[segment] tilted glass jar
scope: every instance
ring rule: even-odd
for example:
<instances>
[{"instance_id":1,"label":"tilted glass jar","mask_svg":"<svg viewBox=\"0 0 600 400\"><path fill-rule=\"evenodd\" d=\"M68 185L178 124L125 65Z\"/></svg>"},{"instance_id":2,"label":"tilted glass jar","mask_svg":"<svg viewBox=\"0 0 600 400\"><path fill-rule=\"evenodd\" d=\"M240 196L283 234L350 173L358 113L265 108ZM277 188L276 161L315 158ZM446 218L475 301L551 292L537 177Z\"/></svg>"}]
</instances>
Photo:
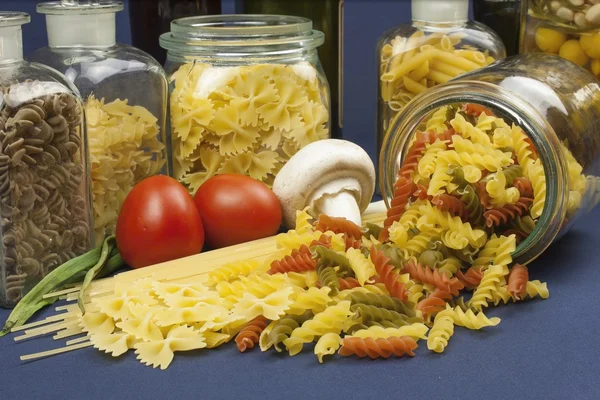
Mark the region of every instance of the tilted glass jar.
<instances>
[{"instance_id":1,"label":"tilted glass jar","mask_svg":"<svg viewBox=\"0 0 600 400\"><path fill-rule=\"evenodd\" d=\"M499 36L485 25L468 20L469 0L412 0L412 23L399 26L383 34L379 41L377 53L378 61L377 150L381 149L382 140L395 116L417 94L462 74L485 66L506 56L505 48Z\"/></svg>"},{"instance_id":2,"label":"tilted glass jar","mask_svg":"<svg viewBox=\"0 0 600 400\"><path fill-rule=\"evenodd\" d=\"M539 52L556 54L589 70L598 78L600 78L600 0L523 0L521 14L521 30L520 53Z\"/></svg>"},{"instance_id":3,"label":"tilted glass jar","mask_svg":"<svg viewBox=\"0 0 600 400\"><path fill-rule=\"evenodd\" d=\"M115 14L123 9L123 2L108 0L39 3L37 11L46 15L47 29L49 45L34 52L29 59L51 66L64 74L79 90L85 102L86 130L89 146L95 237L96 247L101 244L105 236L115 232L117 215L126 196L135 184L146 177L162 172L168 173L168 161L166 120L167 106L167 80L161 65L148 54L128 45L116 43Z\"/></svg>"},{"instance_id":4,"label":"tilted glass jar","mask_svg":"<svg viewBox=\"0 0 600 400\"><path fill-rule=\"evenodd\" d=\"M543 210L531 232L518 246L512 258L517 262L526 263L537 257L555 240L565 233L577 218L597 205L600 199L600 85L587 71L559 57L542 54L531 54L511 57L483 69L462 76L414 99L398 114L385 138L380 159L380 171L381 189L386 199L392 195L396 174L405 158L410 142L436 110L443 106L469 103L484 106L506 121L518 125L528 137L536 150L544 170L546 195Z\"/></svg>"},{"instance_id":5,"label":"tilted glass jar","mask_svg":"<svg viewBox=\"0 0 600 400\"><path fill-rule=\"evenodd\" d=\"M0 235L2 242L0 248L0 307L12 307L37 283L57 266L89 250L92 240L90 199L87 172L86 144L83 132L83 107L77 89L60 73L46 66L24 61L22 55L22 38L21 25L29 23L29 14L0 12Z\"/></svg>"},{"instance_id":6,"label":"tilted glass jar","mask_svg":"<svg viewBox=\"0 0 600 400\"><path fill-rule=\"evenodd\" d=\"M170 114L174 169L174 176L193 192L205 181L216 174L229 173L245 174L271 185L281 166L302 147L310 143L330 136L330 99L329 88L318 58L317 49L324 41L323 33L313 30L311 20L302 17L267 15L226 15L183 18L173 21L170 32L160 36L160 45L167 49L167 62L165 68L170 76Z\"/></svg>"}]
</instances>

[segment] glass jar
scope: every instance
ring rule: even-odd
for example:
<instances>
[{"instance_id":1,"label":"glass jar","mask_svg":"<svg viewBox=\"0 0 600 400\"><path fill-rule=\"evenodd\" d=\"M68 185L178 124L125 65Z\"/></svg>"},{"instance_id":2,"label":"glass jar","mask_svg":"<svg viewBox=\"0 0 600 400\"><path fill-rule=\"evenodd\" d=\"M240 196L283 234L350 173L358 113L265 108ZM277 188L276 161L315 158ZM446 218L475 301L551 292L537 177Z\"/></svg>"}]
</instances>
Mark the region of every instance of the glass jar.
<instances>
[{"instance_id":1,"label":"glass jar","mask_svg":"<svg viewBox=\"0 0 600 400\"><path fill-rule=\"evenodd\" d=\"M194 193L204 181L217 174L228 173L246 174L271 186L275 176L283 164L301 148L312 142L330 137L329 88L317 55L317 47L323 43L325 35L312 29L311 20L299 17L266 15L226 15L191 17L173 21L170 32L160 36L160 45L167 49L166 69L170 77L170 113L174 176Z\"/></svg>"},{"instance_id":2,"label":"glass jar","mask_svg":"<svg viewBox=\"0 0 600 400\"><path fill-rule=\"evenodd\" d=\"M521 15L522 19L520 49L521 53L540 52L556 54L587 69L594 74L596 78L600 78L600 1L596 0L523 0Z\"/></svg>"},{"instance_id":3,"label":"glass jar","mask_svg":"<svg viewBox=\"0 0 600 400\"><path fill-rule=\"evenodd\" d=\"M159 63L164 64L166 57L166 51L160 47L157 38L162 34L169 31L170 24L172 20L185 17L199 15L221 14L221 0L129 0L129 16L131 27L132 45L146 52L154 57Z\"/></svg>"},{"instance_id":4,"label":"glass jar","mask_svg":"<svg viewBox=\"0 0 600 400\"><path fill-rule=\"evenodd\" d=\"M0 257L0 307L12 307L37 283L57 266L89 250L92 242L91 223L85 137L83 133L83 106L76 88L60 73L43 65L25 62L22 55L22 25L30 21L29 14L0 12L0 210L1 218L0 222L2 243Z\"/></svg>"},{"instance_id":5,"label":"glass jar","mask_svg":"<svg viewBox=\"0 0 600 400\"><path fill-rule=\"evenodd\" d=\"M419 93L469 71L484 67L497 60L505 57L505 48L497 34L484 25L468 20L469 0L412 0L412 23L395 28L387 32L380 38L378 46L378 79L377 136L378 152L381 147L381 143L390 123L401 109Z\"/></svg>"},{"instance_id":6,"label":"glass jar","mask_svg":"<svg viewBox=\"0 0 600 400\"><path fill-rule=\"evenodd\" d=\"M67 3L54 2L40 3L37 7L37 11L46 15L49 46L33 52L31 59L54 68L63 73L79 90L84 100L86 117L86 131L89 146L95 237L96 246L100 245L106 236L114 233L118 212L126 196L135 184L146 177L159 173L168 173L166 125L167 101L167 80L161 65L149 55L133 47L115 42L115 14L123 9L123 2L104 0L87 2L71 1Z\"/></svg>"},{"instance_id":7,"label":"glass jar","mask_svg":"<svg viewBox=\"0 0 600 400\"><path fill-rule=\"evenodd\" d=\"M514 252L513 259L517 262L526 263L537 257L555 240L566 231L578 217L595 206L600 198L600 85L587 71L557 56L538 54L530 54L510 57L491 66L462 76L418 97L403 109L394 121L384 141L380 163L381 188L386 199L392 195L397 172L405 160L409 148L419 130L429 129L431 123L436 123L434 114L443 107L466 110L486 107L488 113L502 118L508 125L504 126L485 117L470 125L469 120L462 128L472 139L482 131L487 133L490 141L498 151L514 151L517 155L515 164L520 163L525 177L530 178L535 194L531 215L514 221L509 218L506 224L527 220L528 229L516 223L512 232L529 230ZM508 143L502 137L506 128L514 138L523 135L523 141ZM458 126L445 124L439 132L452 128L458 132ZM442 111L441 120L449 120L447 109ZM466 103L469 107L461 108Z\"/></svg>"},{"instance_id":8,"label":"glass jar","mask_svg":"<svg viewBox=\"0 0 600 400\"><path fill-rule=\"evenodd\" d=\"M488 26L498 33L506 47L507 56L518 54L519 48L520 16L521 4L521 0L478 0L473 2L474 19Z\"/></svg>"},{"instance_id":9,"label":"glass jar","mask_svg":"<svg viewBox=\"0 0 600 400\"><path fill-rule=\"evenodd\" d=\"M330 86L331 94L331 136L340 139L342 126L343 74L342 56L343 42L343 6L344 0L322 0L318 1L308 0L281 1L277 0L243 0L244 13L255 14L272 14L291 15L309 18L313 21L314 28L324 33L325 40L318 50L319 58Z\"/></svg>"}]
</instances>

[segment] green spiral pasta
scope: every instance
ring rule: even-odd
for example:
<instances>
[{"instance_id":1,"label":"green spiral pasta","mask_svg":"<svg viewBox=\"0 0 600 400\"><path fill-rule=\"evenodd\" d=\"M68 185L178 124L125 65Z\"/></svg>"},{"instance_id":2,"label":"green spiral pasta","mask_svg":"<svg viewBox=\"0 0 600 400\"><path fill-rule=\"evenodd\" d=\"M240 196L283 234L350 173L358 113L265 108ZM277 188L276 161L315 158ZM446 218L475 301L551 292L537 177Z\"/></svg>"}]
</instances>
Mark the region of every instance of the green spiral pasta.
<instances>
[{"instance_id":1,"label":"green spiral pasta","mask_svg":"<svg viewBox=\"0 0 600 400\"><path fill-rule=\"evenodd\" d=\"M361 317L363 323L368 325L372 322L391 321L393 324L398 325L403 323L407 321L408 316L401 314L398 312L379 307L363 304L358 303L351 306L351 310L356 313Z\"/></svg>"},{"instance_id":2,"label":"green spiral pasta","mask_svg":"<svg viewBox=\"0 0 600 400\"><path fill-rule=\"evenodd\" d=\"M338 273L343 277L355 277L354 272L347 257L343 254L337 252L333 250L327 248L323 246L316 246L313 251L315 252L318 257L319 261L324 265L332 267L337 267Z\"/></svg>"},{"instance_id":3,"label":"green spiral pasta","mask_svg":"<svg viewBox=\"0 0 600 400\"><path fill-rule=\"evenodd\" d=\"M292 332L303 323L313 317L314 314L310 311L307 311L300 315L289 315L282 318L274 323L269 333L268 339L265 344L265 348L274 347L277 352L281 352L284 350L281 346L282 343L291 336Z\"/></svg>"},{"instance_id":4,"label":"green spiral pasta","mask_svg":"<svg viewBox=\"0 0 600 400\"><path fill-rule=\"evenodd\" d=\"M372 293L367 293L355 292L350 294L349 298L352 304L352 305L361 304L382 308L404 314L410 317L415 316L415 312L399 299L387 295L383 295Z\"/></svg>"},{"instance_id":5,"label":"green spiral pasta","mask_svg":"<svg viewBox=\"0 0 600 400\"><path fill-rule=\"evenodd\" d=\"M484 222L483 209L478 195L474 187L470 184L466 184L462 189L459 194L461 195L460 199L465 205L468 211L468 221L472 223L475 226L483 226Z\"/></svg>"},{"instance_id":6,"label":"green spiral pasta","mask_svg":"<svg viewBox=\"0 0 600 400\"><path fill-rule=\"evenodd\" d=\"M318 277L320 282L322 286L326 286L331 289L330 294L331 296L335 296L339 290L340 286L339 279L333 266L327 266L327 261L319 260L316 267Z\"/></svg>"},{"instance_id":7,"label":"green spiral pasta","mask_svg":"<svg viewBox=\"0 0 600 400\"><path fill-rule=\"evenodd\" d=\"M522 167L519 165L512 165L503 169L502 172L506 179L506 187L512 186L515 179L524 176ZM484 182L488 182L494 178L495 174L490 174L481 180Z\"/></svg>"}]
</instances>

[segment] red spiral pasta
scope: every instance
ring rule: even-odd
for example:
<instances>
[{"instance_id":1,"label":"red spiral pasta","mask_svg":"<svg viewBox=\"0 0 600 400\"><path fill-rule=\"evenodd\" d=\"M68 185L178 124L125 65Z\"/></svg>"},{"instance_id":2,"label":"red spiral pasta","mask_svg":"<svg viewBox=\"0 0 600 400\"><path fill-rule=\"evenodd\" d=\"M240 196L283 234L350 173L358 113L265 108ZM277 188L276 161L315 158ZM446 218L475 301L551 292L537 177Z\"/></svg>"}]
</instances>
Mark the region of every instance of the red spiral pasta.
<instances>
[{"instance_id":1,"label":"red spiral pasta","mask_svg":"<svg viewBox=\"0 0 600 400\"><path fill-rule=\"evenodd\" d=\"M251 349L258 343L260 335L267 325L267 321L265 317L261 316L258 316L246 324L240 331L236 337L235 340L237 347L240 352L244 352L247 350Z\"/></svg>"},{"instance_id":2,"label":"red spiral pasta","mask_svg":"<svg viewBox=\"0 0 600 400\"><path fill-rule=\"evenodd\" d=\"M416 184L416 189L413 193L411 199L412 200L414 201L419 200L423 200L427 199L431 200L432 196L431 196L427 194L428 188L428 186L423 184Z\"/></svg>"},{"instance_id":3,"label":"red spiral pasta","mask_svg":"<svg viewBox=\"0 0 600 400\"><path fill-rule=\"evenodd\" d=\"M350 277L346 278L339 278L340 288L340 290L352 289L353 288L361 286L359 282L354 278Z\"/></svg>"},{"instance_id":4,"label":"red spiral pasta","mask_svg":"<svg viewBox=\"0 0 600 400\"><path fill-rule=\"evenodd\" d=\"M485 114L489 116L494 116L494 113L488 108L479 104L470 103L466 103L462 108L462 112L463 111L467 114L473 116L478 117L482 114Z\"/></svg>"},{"instance_id":5,"label":"red spiral pasta","mask_svg":"<svg viewBox=\"0 0 600 400\"><path fill-rule=\"evenodd\" d=\"M526 136L524 140L528 145L528 147L532 154L531 153L531 157L535 160L539 158L538 152L536 147L533 143L530 137Z\"/></svg>"},{"instance_id":6,"label":"red spiral pasta","mask_svg":"<svg viewBox=\"0 0 600 400\"><path fill-rule=\"evenodd\" d=\"M360 239L362 235L361 227L350 221L342 217L331 217L324 214L321 214L315 224L315 229L323 232L328 231L332 231L337 234L339 233L343 233L347 235L356 239Z\"/></svg>"},{"instance_id":7,"label":"red spiral pasta","mask_svg":"<svg viewBox=\"0 0 600 400\"><path fill-rule=\"evenodd\" d=\"M399 175L394 185L395 190L394 192L394 196L391 201L390 207L387 211L387 217L384 223L384 228L388 228L396 221L398 221L404 212L411 196L417 188L413 181L409 178Z\"/></svg>"},{"instance_id":8,"label":"red spiral pasta","mask_svg":"<svg viewBox=\"0 0 600 400\"><path fill-rule=\"evenodd\" d=\"M398 274L394 272L394 267L389 263L390 259L384 255L384 253L372 246L370 252L370 258L374 265L376 271L379 275L379 277L392 297L398 298L402 301L406 301L407 297L404 283L398 280L399 276Z\"/></svg>"},{"instance_id":9,"label":"red spiral pasta","mask_svg":"<svg viewBox=\"0 0 600 400\"><path fill-rule=\"evenodd\" d=\"M362 241L361 239L357 239L353 237L346 235L344 235L345 247L347 251L349 248L360 249L362 245Z\"/></svg>"},{"instance_id":10,"label":"red spiral pasta","mask_svg":"<svg viewBox=\"0 0 600 400\"><path fill-rule=\"evenodd\" d=\"M446 308L446 301L452 300L453 297L451 293L447 291L437 289L416 305L416 309L421 311L424 317L426 317L439 312Z\"/></svg>"},{"instance_id":11,"label":"red spiral pasta","mask_svg":"<svg viewBox=\"0 0 600 400\"><path fill-rule=\"evenodd\" d=\"M447 211L454 215L459 217L463 220L467 218L469 213L464 204L461 200L456 197L446 193L441 193L432 198L431 203L435 205L438 208L443 211Z\"/></svg>"},{"instance_id":12,"label":"red spiral pasta","mask_svg":"<svg viewBox=\"0 0 600 400\"><path fill-rule=\"evenodd\" d=\"M527 233L519 229L515 228L510 228L506 230L503 233L504 236L509 236L514 234L516 237L516 243L518 244L528 237Z\"/></svg>"},{"instance_id":13,"label":"red spiral pasta","mask_svg":"<svg viewBox=\"0 0 600 400\"><path fill-rule=\"evenodd\" d=\"M458 295L459 291L465 287L457 278L448 278L447 274L440 273L438 269L428 267L419 263L415 263L412 260L404 265L403 273L410 273L411 278L421 282L430 284L443 291L451 292L454 295Z\"/></svg>"},{"instance_id":14,"label":"red spiral pasta","mask_svg":"<svg viewBox=\"0 0 600 400\"><path fill-rule=\"evenodd\" d=\"M343 356L348 356L355 355L361 358L368 357L372 359L383 358L388 358L394 355L398 357L405 355L414 356L414 351L418 346L416 341L412 338L407 336L401 337L391 337L386 339L382 338L376 339L369 338L347 337L343 339L339 354Z\"/></svg>"},{"instance_id":15,"label":"red spiral pasta","mask_svg":"<svg viewBox=\"0 0 600 400\"><path fill-rule=\"evenodd\" d=\"M474 188L476 189L477 195L481 204L484 209L487 209L490 205L491 198L489 194L486 189L486 183L480 181L480 182L473 184Z\"/></svg>"},{"instance_id":16,"label":"red spiral pasta","mask_svg":"<svg viewBox=\"0 0 600 400\"><path fill-rule=\"evenodd\" d=\"M517 216L521 216L528 212L530 206L533 201L533 198L520 197L518 201L514 204L507 204L502 207L489 209L483 213L486 222L486 226L491 227L498 226L506 223Z\"/></svg>"},{"instance_id":17,"label":"red spiral pasta","mask_svg":"<svg viewBox=\"0 0 600 400\"><path fill-rule=\"evenodd\" d=\"M434 131L416 132L416 139L407 152L402 165L398 173L398 176L403 176L408 179L410 179L412 174L414 173L418 165L419 160L421 159L426 149L426 145L434 143L438 139L445 141L451 141L451 134L448 133L450 130L438 135Z\"/></svg>"},{"instance_id":18,"label":"red spiral pasta","mask_svg":"<svg viewBox=\"0 0 600 400\"><path fill-rule=\"evenodd\" d=\"M510 276L509 274L507 289L516 300L522 299L526 294L526 287L529 280L529 275L527 266L520 264L515 264L511 269Z\"/></svg>"},{"instance_id":19,"label":"red spiral pasta","mask_svg":"<svg viewBox=\"0 0 600 400\"><path fill-rule=\"evenodd\" d=\"M464 273L460 270L456 272L455 277L463 284L465 288L469 289L473 289L479 285L483 276L482 266L472 266Z\"/></svg>"},{"instance_id":20,"label":"red spiral pasta","mask_svg":"<svg viewBox=\"0 0 600 400\"><path fill-rule=\"evenodd\" d=\"M316 260L312 258L309 247L304 245L297 250L293 250L291 254L280 260L276 260L271 263L270 270L267 272L270 274L290 272L302 272L316 269Z\"/></svg>"},{"instance_id":21,"label":"red spiral pasta","mask_svg":"<svg viewBox=\"0 0 600 400\"><path fill-rule=\"evenodd\" d=\"M531 181L528 179L524 177L517 177L519 178L515 178L513 182L513 186L519 191L521 197L532 198L534 195L533 187Z\"/></svg>"}]
</instances>

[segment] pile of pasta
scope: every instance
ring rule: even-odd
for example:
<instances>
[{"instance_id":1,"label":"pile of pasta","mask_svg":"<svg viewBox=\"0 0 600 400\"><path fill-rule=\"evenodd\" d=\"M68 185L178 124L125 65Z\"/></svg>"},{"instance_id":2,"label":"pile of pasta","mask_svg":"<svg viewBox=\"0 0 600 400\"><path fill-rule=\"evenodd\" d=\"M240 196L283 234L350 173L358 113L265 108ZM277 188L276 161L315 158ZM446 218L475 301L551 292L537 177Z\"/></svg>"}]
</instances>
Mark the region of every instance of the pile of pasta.
<instances>
[{"instance_id":1,"label":"pile of pasta","mask_svg":"<svg viewBox=\"0 0 600 400\"><path fill-rule=\"evenodd\" d=\"M489 306L536 297L547 298L549 294L545 283L529 281L527 267L520 265L509 267L516 244L515 235L493 237L482 246L471 268L463 274L461 262L451 257L441 260L432 257L435 250L396 246L393 242L383 244L376 238L382 235L381 226L369 224L363 229L348 220L321 215L314 221L307 209L297 213L296 229L276 236L277 251L265 260L249 259L222 266L210 272L207 279L190 277L185 283L173 283L149 275L125 284L118 284L110 294L92 297L85 314L64 323L61 327L77 325L61 337L84 331L86 337L71 340L72 349L91 346L117 357L133 349L141 363L163 370L170 365L176 352L213 348L233 340L241 353L256 348L296 354L307 348L312 349L320 362L331 355L383 358L394 356L414 356L420 340L425 340L429 350L443 352L456 326L476 330L497 325L501 319L486 316L482 310ZM473 291L470 300L460 296L461 291ZM433 219L435 212L425 210L424 217ZM442 246L440 241L432 241L429 245Z\"/></svg>"},{"instance_id":2,"label":"pile of pasta","mask_svg":"<svg viewBox=\"0 0 600 400\"><path fill-rule=\"evenodd\" d=\"M293 65L270 64L230 67L218 67L200 63L183 64L171 77L174 84L170 104L174 167L174 175L193 192L205 181L216 174L229 173L241 173L271 185L281 166L301 148L312 142L329 137L329 106L324 84L320 82L316 69L306 61Z\"/></svg>"},{"instance_id":3,"label":"pile of pasta","mask_svg":"<svg viewBox=\"0 0 600 400\"><path fill-rule=\"evenodd\" d=\"M460 45L466 35L462 33L456 33L447 35L439 33L427 34L419 29L409 37L397 36L388 43L384 44L380 51L380 90L381 100L384 105L381 117L384 131L388 129L390 122L401 109L413 98L418 94L436 85L445 83L454 78L467 72L482 68L497 60L490 54L488 49L484 51L465 44Z\"/></svg>"},{"instance_id":4,"label":"pile of pasta","mask_svg":"<svg viewBox=\"0 0 600 400\"><path fill-rule=\"evenodd\" d=\"M96 99L92 94L85 103L86 112L87 132L90 161L96 246L100 246L106 235L114 234L118 212L127 195L136 183L147 177L159 173L164 166L166 159L165 146L160 139L157 118L144 107L130 105L127 100L118 99L107 103L102 99Z\"/></svg>"}]
</instances>

